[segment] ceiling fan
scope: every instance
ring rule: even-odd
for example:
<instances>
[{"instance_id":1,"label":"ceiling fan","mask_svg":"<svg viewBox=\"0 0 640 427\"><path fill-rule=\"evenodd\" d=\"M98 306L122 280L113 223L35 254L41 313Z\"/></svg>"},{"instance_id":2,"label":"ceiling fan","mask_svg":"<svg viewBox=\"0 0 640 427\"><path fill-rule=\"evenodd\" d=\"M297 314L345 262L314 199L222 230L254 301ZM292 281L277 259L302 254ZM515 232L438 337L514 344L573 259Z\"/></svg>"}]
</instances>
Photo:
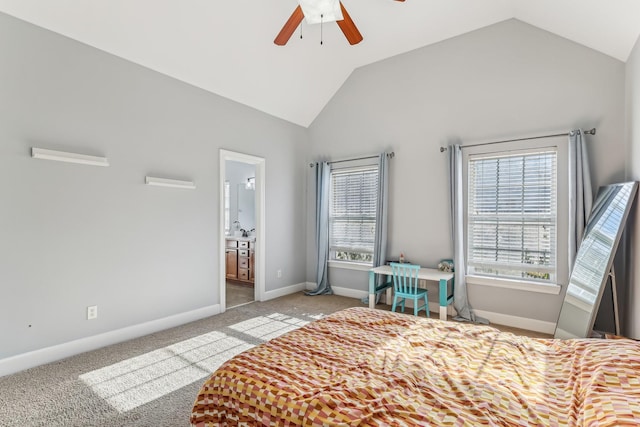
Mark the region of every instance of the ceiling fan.
<instances>
[{"instance_id":1,"label":"ceiling fan","mask_svg":"<svg viewBox=\"0 0 640 427\"><path fill-rule=\"evenodd\" d=\"M335 21L342 31L348 41L351 45L355 45L363 40L363 38L347 11L339 0L298 0L298 5L273 42L277 45L282 46L288 42L293 33L305 17L309 24ZM403 2L406 0L394 0Z\"/></svg>"}]
</instances>

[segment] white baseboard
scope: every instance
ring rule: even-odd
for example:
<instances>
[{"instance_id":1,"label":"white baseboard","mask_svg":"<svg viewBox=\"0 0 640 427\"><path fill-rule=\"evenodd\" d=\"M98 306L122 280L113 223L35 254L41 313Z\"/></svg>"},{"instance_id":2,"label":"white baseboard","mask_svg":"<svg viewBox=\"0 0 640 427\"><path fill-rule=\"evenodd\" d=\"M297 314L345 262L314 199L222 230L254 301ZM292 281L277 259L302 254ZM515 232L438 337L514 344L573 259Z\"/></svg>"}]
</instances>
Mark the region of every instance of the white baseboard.
<instances>
[{"instance_id":1,"label":"white baseboard","mask_svg":"<svg viewBox=\"0 0 640 427\"><path fill-rule=\"evenodd\" d=\"M359 290L348 288L331 286L334 295L342 296L352 298L361 299L368 296L368 291ZM310 282L306 282L306 290L312 290L316 288L316 283Z\"/></svg>"},{"instance_id":2,"label":"white baseboard","mask_svg":"<svg viewBox=\"0 0 640 427\"><path fill-rule=\"evenodd\" d=\"M332 289L335 295L347 297L352 298L360 299L368 297L368 291L355 290L355 289L339 287L333 287L332 285Z\"/></svg>"},{"instance_id":3,"label":"white baseboard","mask_svg":"<svg viewBox=\"0 0 640 427\"><path fill-rule=\"evenodd\" d=\"M556 325L554 322L550 322L504 314L474 309L474 312L477 316L486 318L492 323L532 331L540 332L550 334L554 333ZM439 318L440 307L437 302L429 301L430 317ZM456 313L452 305L447 306L447 314L453 317ZM413 307L413 302L409 299L406 303L406 309L408 313Z\"/></svg>"},{"instance_id":4,"label":"white baseboard","mask_svg":"<svg viewBox=\"0 0 640 427\"><path fill-rule=\"evenodd\" d=\"M487 319L492 323L532 331L550 334L554 334L556 326L556 322L551 322L528 318L480 310L474 309L476 315Z\"/></svg>"},{"instance_id":5,"label":"white baseboard","mask_svg":"<svg viewBox=\"0 0 640 427\"><path fill-rule=\"evenodd\" d=\"M552 322L548 322L535 319L521 317L474 309L474 313L478 316L488 319L493 324L497 324L526 330L540 332L550 334L554 333L556 324ZM439 313L440 307L438 303L429 301L430 316L433 318L439 318ZM447 314L453 317L456 313L453 306L447 306ZM406 311L410 313L414 303L410 300L406 302Z\"/></svg>"},{"instance_id":6,"label":"white baseboard","mask_svg":"<svg viewBox=\"0 0 640 427\"><path fill-rule=\"evenodd\" d=\"M305 282L293 285L269 291L265 291L262 298L262 301L266 301L284 296L298 292L301 292L307 289Z\"/></svg>"},{"instance_id":7,"label":"white baseboard","mask_svg":"<svg viewBox=\"0 0 640 427\"><path fill-rule=\"evenodd\" d=\"M18 372L30 368L62 359L78 354L139 337L215 315L220 313L220 304L210 306L142 323L84 338L5 358L0 360L0 377Z\"/></svg>"},{"instance_id":8,"label":"white baseboard","mask_svg":"<svg viewBox=\"0 0 640 427\"><path fill-rule=\"evenodd\" d=\"M312 282L305 282L266 292L262 301L265 301L283 296L302 291L315 289L316 284ZM348 288L336 287L332 286L332 290L335 295L359 299L368 296L367 291L356 290Z\"/></svg>"},{"instance_id":9,"label":"white baseboard","mask_svg":"<svg viewBox=\"0 0 640 427\"><path fill-rule=\"evenodd\" d=\"M492 323L522 329L550 334L554 333L556 325L554 322L550 322L504 314L474 309L475 314L479 316L487 319ZM359 299L368 296L368 292L346 288L332 287L334 294ZM438 302L430 301L429 305L431 317L438 318L440 307ZM455 315L455 310L451 304L447 309L447 314L451 316ZM307 289L314 289L316 284L311 282L307 282ZM413 308L412 301L410 300L406 302L406 309ZM383 293L382 297L384 301L385 293ZM391 305L391 301L387 304Z\"/></svg>"},{"instance_id":10,"label":"white baseboard","mask_svg":"<svg viewBox=\"0 0 640 427\"><path fill-rule=\"evenodd\" d=\"M218 314L220 313L220 306L216 304L210 306L123 328L49 347L9 357L4 359L0 359L0 377L78 354L146 335ZM477 315L486 318L493 323L528 330L551 334L554 334L556 323L480 310L474 310ZM316 285L310 281L266 292L263 300L269 300L301 291L314 289ZM369 296L367 291L338 287L331 287L335 295L359 299ZM431 315L439 313L439 305L435 302L430 302ZM447 310L450 315L455 313L450 305ZM409 300L407 307L411 306Z\"/></svg>"}]
</instances>

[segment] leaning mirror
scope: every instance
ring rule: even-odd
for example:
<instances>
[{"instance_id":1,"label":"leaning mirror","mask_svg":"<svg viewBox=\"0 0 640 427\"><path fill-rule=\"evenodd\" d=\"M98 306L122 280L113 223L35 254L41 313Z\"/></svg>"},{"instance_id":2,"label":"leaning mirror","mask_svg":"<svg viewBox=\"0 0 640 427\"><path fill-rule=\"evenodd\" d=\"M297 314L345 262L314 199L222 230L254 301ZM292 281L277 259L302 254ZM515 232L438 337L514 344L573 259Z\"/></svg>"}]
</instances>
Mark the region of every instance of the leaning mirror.
<instances>
[{"instance_id":1,"label":"leaning mirror","mask_svg":"<svg viewBox=\"0 0 640 427\"><path fill-rule=\"evenodd\" d=\"M638 182L628 182L601 187L598 192L590 215L586 225L582 241L578 250L561 310L555 333L555 338L584 338L590 336L603 292L608 280L616 250L633 201L637 192Z\"/></svg>"}]
</instances>

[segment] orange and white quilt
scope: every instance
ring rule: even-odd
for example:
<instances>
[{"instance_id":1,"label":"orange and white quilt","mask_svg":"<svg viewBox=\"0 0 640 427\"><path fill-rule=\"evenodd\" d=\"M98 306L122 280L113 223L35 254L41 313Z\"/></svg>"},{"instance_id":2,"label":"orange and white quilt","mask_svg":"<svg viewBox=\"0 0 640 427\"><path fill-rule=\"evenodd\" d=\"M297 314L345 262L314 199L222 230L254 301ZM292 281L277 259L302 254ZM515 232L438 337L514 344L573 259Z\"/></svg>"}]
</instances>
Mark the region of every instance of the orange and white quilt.
<instances>
[{"instance_id":1,"label":"orange and white quilt","mask_svg":"<svg viewBox=\"0 0 640 427\"><path fill-rule=\"evenodd\" d=\"M548 426L617 426L640 425L640 343L630 340L605 340L583 339L571 340L533 339L502 332L490 327L435 320L365 308L351 308L333 314L246 351L225 362L202 386L193 408L191 423L196 426Z\"/></svg>"}]
</instances>

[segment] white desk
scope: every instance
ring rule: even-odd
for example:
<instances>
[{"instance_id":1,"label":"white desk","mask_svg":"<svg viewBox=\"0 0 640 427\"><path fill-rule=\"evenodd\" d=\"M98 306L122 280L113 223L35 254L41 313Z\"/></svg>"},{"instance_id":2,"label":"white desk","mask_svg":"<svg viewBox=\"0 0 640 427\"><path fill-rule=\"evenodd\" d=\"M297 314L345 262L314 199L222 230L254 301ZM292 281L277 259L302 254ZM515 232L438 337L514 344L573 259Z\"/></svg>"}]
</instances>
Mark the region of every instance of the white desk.
<instances>
[{"instance_id":1,"label":"white desk","mask_svg":"<svg viewBox=\"0 0 640 427\"><path fill-rule=\"evenodd\" d=\"M447 306L453 302L454 274L430 268L421 268L417 278L430 281L435 281L439 283L439 302L440 310L439 314L441 320L447 320ZM381 292L386 290L391 291L393 287L392 269L390 265L383 265L369 270L369 308L375 308L376 295ZM376 287L375 280L375 274L387 275L387 279L384 283ZM451 294L448 294L448 286L449 280L451 283ZM387 293L390 297L390 292Z\"/></svg>"}]
</instances>

